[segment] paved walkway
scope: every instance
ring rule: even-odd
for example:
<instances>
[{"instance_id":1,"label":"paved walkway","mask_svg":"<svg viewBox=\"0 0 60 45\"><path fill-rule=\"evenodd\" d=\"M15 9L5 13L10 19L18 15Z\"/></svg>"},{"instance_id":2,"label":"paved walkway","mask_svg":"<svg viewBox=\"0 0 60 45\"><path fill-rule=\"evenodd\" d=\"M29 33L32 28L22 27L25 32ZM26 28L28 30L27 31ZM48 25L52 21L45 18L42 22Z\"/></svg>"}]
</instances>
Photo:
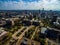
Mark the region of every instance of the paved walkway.
<instances>
[{"instance_id":1,"label":"paved walkway","mask_svg":"<svg viewBox=\"0 0 60 45\"><path fill-rule=\"evenodd\" d=\"M21 44L20 43L21 38L22 39L25 34L25 32L29 30L31 28L35 26L30 26L28 27L27 28L18 38L18 40L16 44L17 45Z\"/></svg>"},{"instance_id":2,"label":"paved walkway","mask_svg":"<svg viewBox=\"0 0 60 45\"><path fill-rule=\"evenodd\" d=\"M25 28L26 27L23 27L20 29L12 35L12 38L18 38L15 36Z\"/></svg>"},{"instance_id":3,"label":"paved walkway","mask_svg":"<svg viewBox=\"0 0 60 45\"><path fill-rule=\"evenodd\" d=\"M38 27L36 27L34 32L31 38L31 41L33 39L35 34L37 31Z\"/></svg>"}]
</instances>

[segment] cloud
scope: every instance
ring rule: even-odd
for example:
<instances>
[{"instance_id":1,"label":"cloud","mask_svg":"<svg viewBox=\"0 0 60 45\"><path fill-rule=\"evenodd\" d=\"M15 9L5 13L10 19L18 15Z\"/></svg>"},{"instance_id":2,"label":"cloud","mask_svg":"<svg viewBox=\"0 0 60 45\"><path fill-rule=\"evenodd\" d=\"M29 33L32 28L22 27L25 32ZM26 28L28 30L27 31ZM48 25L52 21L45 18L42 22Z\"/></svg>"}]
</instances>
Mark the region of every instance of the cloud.
<instances>
[{"instance_id":1,"label":"cloud","mask_svg":"<svg viewBox=\"0 0 60 45\"><path fill-rule=\"evenodd\" d=\"M17 2L21 0L0 0L2 2L14 1L18 1Z\"/></svg>"},{"instance_id":2,"label":"cloud","mask_svg":"<svg viewBox=\"0 0 60 45\"><path fill-rule=\"evenodd\" d=\"M4 1L6 2L0 1L0 10L25 10L23 9L27 10L36 9L34 10L39 9L45 8L47 10L60 10L60 6L59 3L60 5L60 0L37 0L39 1L33 0L34 1L30 0L29 1L27 0L22 1L24 0L17 0L19 1L14 0L10 0L8 1Z\"/></svg>"},{"instance_id":3,"label":"cloud","mask_svg":"<svg viewBox=\"0 0 60 45\"><path fill-rule=\"evenodd\" d=\"M36 1L37 2L41 0L23 0L21 1L28 2L35 2Z\"/></svg>"}]
</instances>

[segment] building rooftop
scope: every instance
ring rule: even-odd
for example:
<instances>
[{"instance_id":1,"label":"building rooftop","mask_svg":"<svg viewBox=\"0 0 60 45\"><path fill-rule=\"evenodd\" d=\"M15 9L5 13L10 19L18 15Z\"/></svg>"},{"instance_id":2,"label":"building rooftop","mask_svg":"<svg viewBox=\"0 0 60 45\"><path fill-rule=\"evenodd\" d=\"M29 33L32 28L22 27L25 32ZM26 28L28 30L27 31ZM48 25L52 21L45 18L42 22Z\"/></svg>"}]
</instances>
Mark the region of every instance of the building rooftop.
<instances>
[{"instance_id":1,"label":"building rooftop","mask_svg":"<svg viewBox=\"0 0 60 45\"><path fill-rule=\"evenodd\" d=\"M43 33L44 34L47 29L48 28L42 27L41 29L41 33Z\"/></svg>"},{"instance_id":2,"label":"building rooftop","mask_svg":"<svg viewBox=\"0 0 60 45\"><path fill-rule=\"evenodd\" d=\"M0 38L8 33L9 32L3 31L5 30L0 30Z\"/></svg>"}]
</instances>

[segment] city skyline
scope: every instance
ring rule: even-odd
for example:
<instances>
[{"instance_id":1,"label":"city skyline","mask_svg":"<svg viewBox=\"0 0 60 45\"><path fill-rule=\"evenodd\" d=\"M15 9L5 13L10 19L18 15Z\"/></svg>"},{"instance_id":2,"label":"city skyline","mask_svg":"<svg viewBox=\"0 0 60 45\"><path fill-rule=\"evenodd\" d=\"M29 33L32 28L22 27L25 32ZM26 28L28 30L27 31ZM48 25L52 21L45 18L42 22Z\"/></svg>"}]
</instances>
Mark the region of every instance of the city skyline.
<instances>
[{"instance_id":1,"label":"city skyline","mask_svg":"<svg viewBox=\"0 0 60 45\"><path fill-rule=\"evenodd\" d=\"M46 10L59 10L60 12L60 0L0 0L0 10L41 10L43 8Z\"/></svg>"}]
</instances>

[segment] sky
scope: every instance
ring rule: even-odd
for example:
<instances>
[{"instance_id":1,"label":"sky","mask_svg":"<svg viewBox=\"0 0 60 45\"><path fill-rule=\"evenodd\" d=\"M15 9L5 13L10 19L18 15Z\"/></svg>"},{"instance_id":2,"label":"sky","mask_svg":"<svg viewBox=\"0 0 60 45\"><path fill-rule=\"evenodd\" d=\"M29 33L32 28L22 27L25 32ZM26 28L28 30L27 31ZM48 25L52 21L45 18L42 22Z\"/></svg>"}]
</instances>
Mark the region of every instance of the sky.
<instances>
[{"instance_id":1,"label":"sky","mask_svg":"<svg viewBox=\"0 0 60 45\"><path fill-rule=\"evenodd\" d=\"M44 8L46 10L60 10L60 0L0 0L0 10L42 10Z\"/></svg>"}]
</instances>

